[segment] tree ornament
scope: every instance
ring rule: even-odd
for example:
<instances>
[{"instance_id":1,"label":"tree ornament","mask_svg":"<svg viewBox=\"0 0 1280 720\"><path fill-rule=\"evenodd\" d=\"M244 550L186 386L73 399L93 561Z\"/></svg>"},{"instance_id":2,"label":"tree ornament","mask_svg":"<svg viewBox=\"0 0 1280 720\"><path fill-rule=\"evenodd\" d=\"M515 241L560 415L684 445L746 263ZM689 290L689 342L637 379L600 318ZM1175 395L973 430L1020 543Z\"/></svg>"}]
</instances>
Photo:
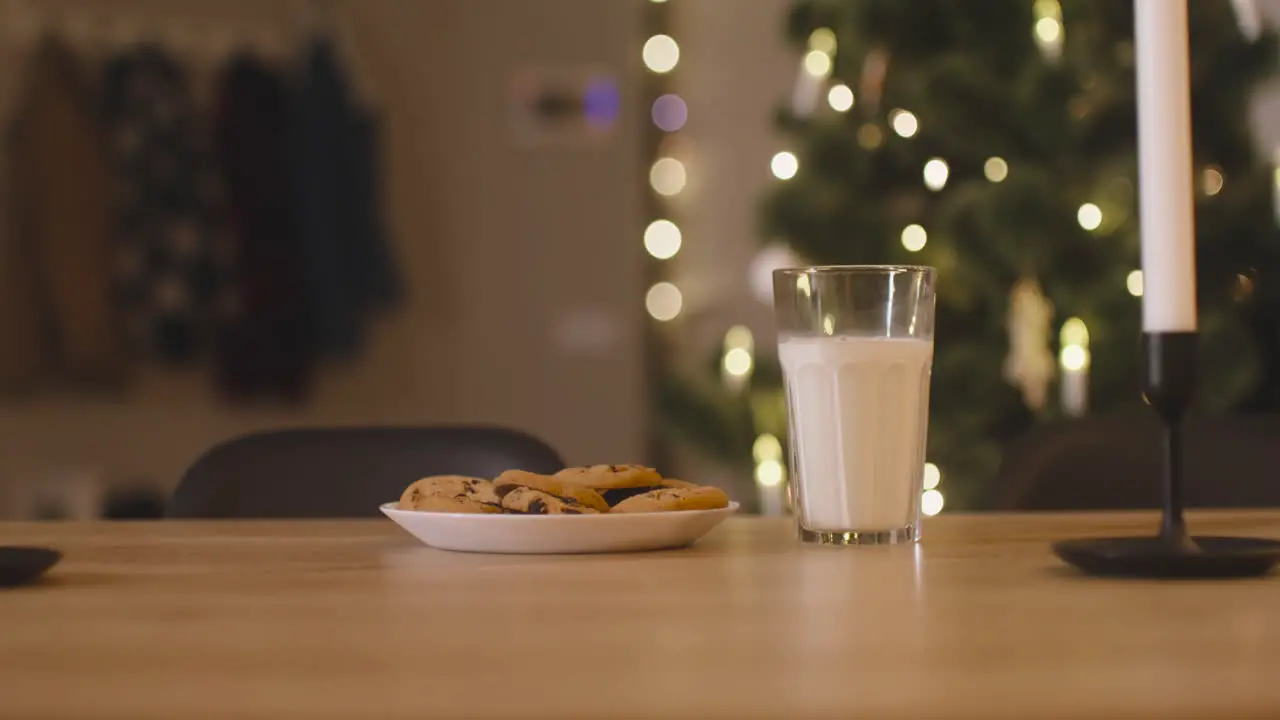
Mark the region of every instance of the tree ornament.
<instances>
[{"instance_id":1,"label":"tree ornament","mask_svg":"<svg viewBox=\"0 0 1280 720\"><path fill-rule=\"evenodd\" d=\"M1045 297L1036 279L1024 278L1015 283L1009 297L1007 328L1009 336L1009 347L1004 366L1004 378L1020 390L1025 404L1033 410L1041 410L1045 405L1049 384L1055 373L1054 356L1050 347L1050 326L1054 311L1052 303Z\"/></svg>"}]
</instances>

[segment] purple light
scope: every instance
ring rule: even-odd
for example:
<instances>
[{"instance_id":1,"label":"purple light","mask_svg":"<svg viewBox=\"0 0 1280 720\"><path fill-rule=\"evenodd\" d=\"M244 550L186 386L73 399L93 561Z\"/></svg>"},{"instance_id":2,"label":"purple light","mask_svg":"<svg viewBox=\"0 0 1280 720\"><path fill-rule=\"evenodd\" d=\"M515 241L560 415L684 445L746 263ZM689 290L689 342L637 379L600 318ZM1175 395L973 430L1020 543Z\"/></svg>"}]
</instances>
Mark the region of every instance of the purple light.
<instances>
[{"instance_id":1,"label":"purple light","mask_svg":"<svg viewBox=\"0 0 1280 720\"><path fill-rule=\"evenodd\" d=\"M682 128L687 121L688 113L686 103L676 94L667 94L655 99L652 108L652 118L655 125L666 132L674 132Z\"/></svg>"},{"instance_id":2,"label":"purple light","mask_svg":"<svg viewBox=\"0 0 1280 720\"><path fill-rule=\"evenodd\" d=\"M618 117L620 110L620 96L618 88L612 80L605 78L598 78L589 82L584 93L584 113L588 122L592 125L598 127L607 127L613 125Z\"/></svg>"}]
</instances>

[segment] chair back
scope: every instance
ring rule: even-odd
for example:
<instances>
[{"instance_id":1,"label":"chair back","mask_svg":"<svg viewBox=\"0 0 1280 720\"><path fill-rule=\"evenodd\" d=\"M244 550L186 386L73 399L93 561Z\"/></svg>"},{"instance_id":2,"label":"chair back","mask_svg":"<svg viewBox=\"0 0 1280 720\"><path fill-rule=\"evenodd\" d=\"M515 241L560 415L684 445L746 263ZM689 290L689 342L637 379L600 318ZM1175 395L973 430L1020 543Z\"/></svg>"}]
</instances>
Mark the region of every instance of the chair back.
<instances>
[{"instance_id":1,"label":"chair back","mask_svg":"<svg viewBox=\"0 0 1280 720\"><path fill-rule=\"evenodd\" d=\"M994 506L1006 510L1111 510L1157 508L1161 505L1162 428L1149 408L1139 412L1089 417L1045 425L1027 434L1006 453L998 477ZM1183 430L1184 495L1187 507L1226 508L1280 507L1280 416L1190 417Z\"/></svg>"},{"instance_id":2,"label":"chair back","mask_svg":"<svg viewBox=\"0 0 1280 720\"><path fill-rule=\"evenodd\" d=\"M199 458L187 471L167 505L166 516L177 518L349 518L378 516L380 504L397 500L408 485L423 476L453 474L490 478L513 467L548 474L563 468L561 457L547 444L522 432L496 427L428 427L424 428L334 428L278 430L247 435L218 444Z\"/></svg>"}]
</instances>

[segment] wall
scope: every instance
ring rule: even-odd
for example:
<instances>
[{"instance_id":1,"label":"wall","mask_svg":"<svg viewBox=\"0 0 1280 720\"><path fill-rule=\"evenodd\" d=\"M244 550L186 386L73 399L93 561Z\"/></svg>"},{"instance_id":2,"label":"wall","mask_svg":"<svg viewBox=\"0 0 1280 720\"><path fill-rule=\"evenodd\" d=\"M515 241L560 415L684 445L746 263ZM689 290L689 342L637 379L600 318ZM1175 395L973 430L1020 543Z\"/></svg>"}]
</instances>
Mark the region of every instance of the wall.
<instances>
[{"instance_id":1,"label":"wall","mask_svg":"<svg viewBox=\"0 0 1280 720\"><path fill-rule=\"evenodd\" d=\"M0 516L23 513L31 501L30 489L105 477L109 483L142 476L168 487L199 452L216 441L252 429L284 425L375 423L493 422L527 429L553 442L571 462L622 461L642 457L646 409L641 346L640 178L634 107L639 23L638 4L584 0L435 0L431 2L370 2L347 0L326 6L365 92L384 110L387 213L411 294L404 309L380 325L365 357L352 366L328 368L311 405L299 412L278 408L232 409L215 402L201 374L148 371L125 399L47 398L0 407ZM117 0L109 5L88 0L42 0L8 5L24 17L0 32L0 99L11 93L24 37L14 28L35 19L98 41L106 30L67 23L91 7L99 24L126 20L163 37L195 42L215 31L287 52L319 5L281 0ZM598 147L520 149L512 142L506 92L514 70L542 64L595 65L622 77L623 125L616 139Z\"/></svg>"}]
</instances>

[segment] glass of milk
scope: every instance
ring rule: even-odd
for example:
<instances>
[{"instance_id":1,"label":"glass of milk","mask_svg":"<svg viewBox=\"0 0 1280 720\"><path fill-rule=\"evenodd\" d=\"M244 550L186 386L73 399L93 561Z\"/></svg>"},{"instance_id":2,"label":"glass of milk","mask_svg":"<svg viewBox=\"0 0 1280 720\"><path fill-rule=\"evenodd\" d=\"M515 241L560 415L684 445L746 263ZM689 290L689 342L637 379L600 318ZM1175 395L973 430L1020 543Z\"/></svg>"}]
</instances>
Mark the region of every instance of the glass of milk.
<instances>
[{"instance_id":1,"label":"glass of milk","mask_svg":"<svg viewBox=\"0 0 1280 720\"><path fill-rule=\"evenodd\" d=\"M913 543L918 537L928 417L929 391L933 351L935 270L920 266L825 266L776 270L773 275L775 311L788 410L793 500L802 541L836 545Z\"/></svg>"}]
</instances>

